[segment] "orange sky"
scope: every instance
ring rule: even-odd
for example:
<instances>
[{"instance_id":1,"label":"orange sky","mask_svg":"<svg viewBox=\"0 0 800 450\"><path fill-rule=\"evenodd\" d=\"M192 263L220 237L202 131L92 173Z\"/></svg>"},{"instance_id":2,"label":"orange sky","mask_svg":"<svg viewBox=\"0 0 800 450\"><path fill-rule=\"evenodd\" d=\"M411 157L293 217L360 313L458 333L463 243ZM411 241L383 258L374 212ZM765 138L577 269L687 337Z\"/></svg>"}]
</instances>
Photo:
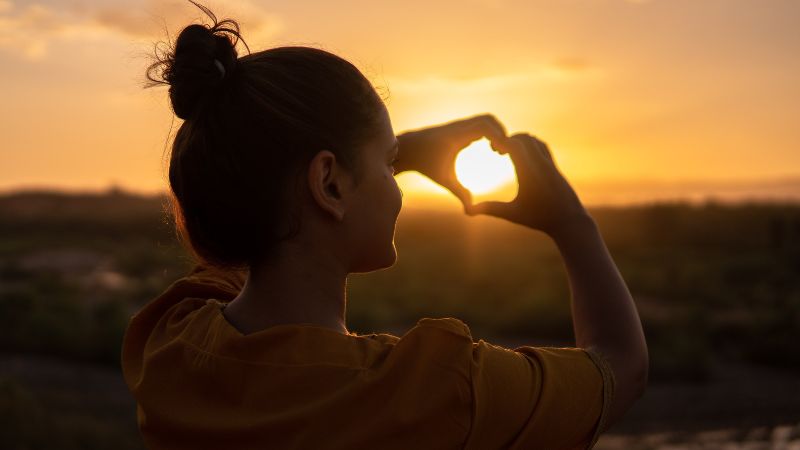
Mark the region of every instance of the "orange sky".
<instances>
[{"instance_id":1,"label":"orange sky","mask_svg":"<svg viewBox=\"0 0 800 450\"><path fill-rule=\"evenodd\" d=\"M396 132L485 112L492 112L513 132L528 131L549 144L560 168L582 197L597 200L656 197L665 189L691 191L691 186L714 186L745 193L800 174L800 2L769 0L615 0L513 1L509 0L409 1L269 1L204 2L220 16L240 20L245 38L253 51L286 44L318 46L350 59L389 95L388 104ZM200 11L186 1L122 0L85 1L71 0L21 1L0 0L0 191L29 185L94 190L114 183L128 189L150 192L164 188L162 151L181 120L172 118L165 88L142 90L143 74L153 42L191 22L201 19ZM407 200L438 192L414 173L399 176ZM796 184L783 184L780 192L799 193Z\"/></svg>"}]
</instances>

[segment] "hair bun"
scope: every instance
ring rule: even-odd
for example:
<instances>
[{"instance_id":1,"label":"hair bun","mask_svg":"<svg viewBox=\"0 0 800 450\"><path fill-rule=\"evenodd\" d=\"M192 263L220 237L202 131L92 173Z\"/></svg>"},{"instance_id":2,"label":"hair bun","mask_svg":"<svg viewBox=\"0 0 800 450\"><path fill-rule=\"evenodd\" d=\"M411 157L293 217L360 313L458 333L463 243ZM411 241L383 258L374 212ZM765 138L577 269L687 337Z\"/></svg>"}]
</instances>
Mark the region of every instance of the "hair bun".
<instances>
[{"instance_id":1,"label":"hair bun","mask_svg":"<svg viewBox=\"0 0 800 450\"><path fill-rule=\"evenodd\" d=\"M214 25L210 27L199 24L193 24L186 27L180 32L173 49L168 50L162 58L156 57L157 61L147 69L147 78L156 84L168 84L170 98L174 112L180 118L186 120L195 116L215 97L215 93L230 79L236 66L238 56L235 47L241 37L238 24L229 18L219 22L211 11L199 4L192 2L213 19ZM158 77L152 76L152 71L162 69Z\"/></svg>"}]
</instances>

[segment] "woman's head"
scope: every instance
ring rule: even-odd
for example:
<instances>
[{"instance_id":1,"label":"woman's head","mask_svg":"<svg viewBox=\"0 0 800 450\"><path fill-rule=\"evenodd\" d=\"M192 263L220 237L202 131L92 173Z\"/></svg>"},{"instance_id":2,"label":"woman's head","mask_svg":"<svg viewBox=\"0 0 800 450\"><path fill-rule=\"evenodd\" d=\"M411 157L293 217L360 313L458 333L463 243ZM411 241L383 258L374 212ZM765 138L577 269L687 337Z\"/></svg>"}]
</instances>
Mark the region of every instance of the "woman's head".
<instances>
[{"instance_id":1,"label":"woman's head","mask_svg":"<svg viewBox=\"0 0 800 450\"><path fill-rule=\"evenodd\" d=\"M367 271L391 265L395 258L392 236L402 197L392 174L390 149L396 141L385 106L368 80L348 61L319 49L304 47L278 47L238 57L235 46L240 38L238 23L229 19L218 21L211 11L197 4L214 22L213 26L193 24L183 29L169 52L148 68L147 76L152 82L168 84L174 113L184 121L177 132L170 157L169 174L173 211L180 236L198 257L214 265L239 269L277 258L286 243L318 246L320 241L329 242L350 271Z\"/></svg>"}]
</instances>

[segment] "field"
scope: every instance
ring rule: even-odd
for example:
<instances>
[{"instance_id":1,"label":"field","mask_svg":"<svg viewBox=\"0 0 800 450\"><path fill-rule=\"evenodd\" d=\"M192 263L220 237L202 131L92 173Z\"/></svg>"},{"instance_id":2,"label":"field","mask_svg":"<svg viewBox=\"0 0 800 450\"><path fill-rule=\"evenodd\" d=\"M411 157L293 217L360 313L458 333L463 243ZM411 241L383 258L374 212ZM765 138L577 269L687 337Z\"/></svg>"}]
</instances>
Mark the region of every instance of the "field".
<instances>
[{"instance_id":1,"label":"field","mask_svg":"<svg viewBox=\"0 0 800 450\"><path fill-rule=\"evenodd\" d=\"M663 203L626 207L589 208L636 301L645 328L651 356L651 387L638 405L598 443L598 448L716 448L714 442L746 448L800 440L800 331L800 204L727 204L710 201L701 204ZM191 267L192 261L176 242L160 197L144 197L113 191L101 194L72 195L49 192L25 192L0 196L0 415L7 418L0 427L0 439L12 448L141 448L136 431L134 406L119 375L119 345L129 316ZM466 217L458 211L405 208L399 218L396 239L399 258L394 268L350 276L347 315L349 329L362 333L380 331L401 335L422 317L457 317L468 323L474 337L505 345L573 345L569 303L569 284L555 245L544 234L488 217Z\"/></svg>"}]
</instances>

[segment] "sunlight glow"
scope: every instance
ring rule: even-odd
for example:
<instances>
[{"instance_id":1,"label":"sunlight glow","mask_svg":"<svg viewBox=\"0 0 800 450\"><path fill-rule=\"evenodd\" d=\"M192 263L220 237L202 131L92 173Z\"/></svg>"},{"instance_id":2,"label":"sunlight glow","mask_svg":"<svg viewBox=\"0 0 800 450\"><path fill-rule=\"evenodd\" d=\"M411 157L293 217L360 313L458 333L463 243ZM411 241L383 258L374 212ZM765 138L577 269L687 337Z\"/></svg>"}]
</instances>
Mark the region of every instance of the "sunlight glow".
<instances>
[{"instance_id":1,"label":"sunlight glow","mask_svg":"<svg viewBox=\"0 0 800 450\"><path fill-rule=\"evenodd\" d=\"M461 184L475 194L485 194L493 191L515 180L515 173L512 161L508 155L501 155L491 149L490 142L484 138L471 144L458 154L455 164L456 176Z\"/></svg>"}]
</instances>

